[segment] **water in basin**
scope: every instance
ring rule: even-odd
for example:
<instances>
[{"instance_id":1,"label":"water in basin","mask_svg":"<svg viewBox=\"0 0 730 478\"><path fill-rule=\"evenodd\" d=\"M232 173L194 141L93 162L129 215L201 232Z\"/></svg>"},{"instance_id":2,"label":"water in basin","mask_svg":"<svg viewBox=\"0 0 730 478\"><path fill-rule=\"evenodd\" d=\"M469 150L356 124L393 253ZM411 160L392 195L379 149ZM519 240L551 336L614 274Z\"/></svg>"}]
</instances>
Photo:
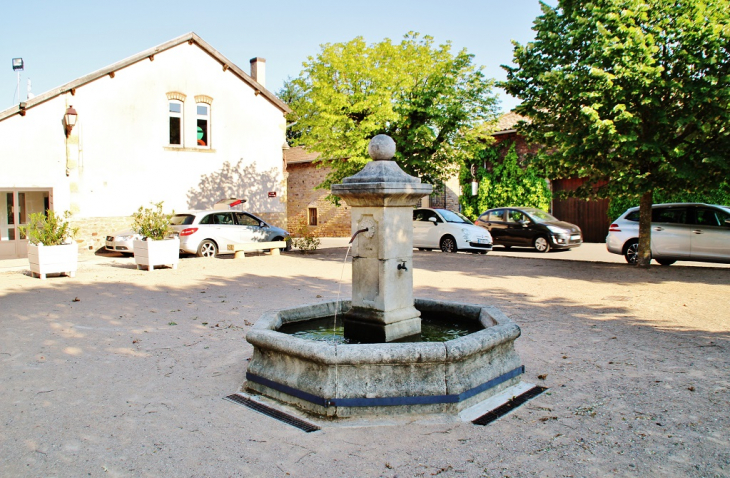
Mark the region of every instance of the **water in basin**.
<instances>
[{"instance_id":1,"label":"water in basin","mask_svg":"<svg viewBox=\"0 0 730 478\"><path fill-rule=\"evenodd\" d=\"M420 337L408 337L396 342L443 342L465 336L483 329L482 325L478 322L455 319L455 318L439 316L423 313L422 317ZM301 338L335 344L350 343L343 336L343 325L340 317L323 317L315 319L285 324L278 331Z\"/></svg>"}]
</instances>

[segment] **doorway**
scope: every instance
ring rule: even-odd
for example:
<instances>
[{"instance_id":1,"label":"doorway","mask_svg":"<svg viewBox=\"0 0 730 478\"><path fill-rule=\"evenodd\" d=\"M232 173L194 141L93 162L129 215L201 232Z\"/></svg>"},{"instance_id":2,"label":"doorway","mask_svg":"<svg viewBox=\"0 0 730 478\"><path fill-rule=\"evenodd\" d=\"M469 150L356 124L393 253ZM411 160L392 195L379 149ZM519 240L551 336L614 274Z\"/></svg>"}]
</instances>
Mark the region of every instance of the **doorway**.
<instances>
[{"instance_id":1,"label":"doorway","mask_svg":"<svg viewBox=\"0 0 730 478\"><path fill-rule=\"evenodd\" d=\"M0 189L0 260L27 257L27 238L19 231L19 226L27 225L31 214L45 211L51 208L51 189L32 189Z\"/></svg>"}]
</instances>

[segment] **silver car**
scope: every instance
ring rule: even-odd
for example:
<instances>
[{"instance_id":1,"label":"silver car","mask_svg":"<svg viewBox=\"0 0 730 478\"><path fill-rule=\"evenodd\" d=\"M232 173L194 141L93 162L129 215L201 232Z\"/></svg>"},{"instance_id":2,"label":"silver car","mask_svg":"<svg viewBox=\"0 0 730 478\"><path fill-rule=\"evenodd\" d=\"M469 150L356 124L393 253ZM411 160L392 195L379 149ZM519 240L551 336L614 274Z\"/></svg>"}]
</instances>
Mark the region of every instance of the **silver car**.
<instances>
[{"instance_id":1,"label":"silver car","mask_svg":"<svg viewBox=\"0 0 730 478\"><path fill-rule=\"evenodd\" d=\"M730 263L730 207L697 203L654 204L652 211L651 238L651 257L662 265L670 265L679 260ZM639 207L629 209L610 225L606 241L608 252L624 255L627 262L633 264L637 262L639 226Z\"/></svg>"},{"instance_id":2,"label":"silver car","mask_svg":"<svg viewBox=\"0 0 730 478\"><path fill-rule=\"evenodd\" d=\"M134 240L141 240L143 237L130 230L124 230L122 231L114 232L113 234L106 236L105 247L106 251L118 252L124 255L132 255L134 252L133 244Z\"/></svg>"},{"instance_id":3,"label":"silver car","mask_svg":"<svg viewBox=\"0 0 730 478\"><path fill-rule=\"evenodd\" d=\"M290 247L289 233L282 229L268 224L261 219L247 212L242 211L210 210L199 210L176 214L171 218L171 227L180 240L180 250L187 253L196 254L201 257L213 257L219 254L234 253L227 248L228 244L274 241L287 241L287 251Z\"/></svg>"}]
</instances>

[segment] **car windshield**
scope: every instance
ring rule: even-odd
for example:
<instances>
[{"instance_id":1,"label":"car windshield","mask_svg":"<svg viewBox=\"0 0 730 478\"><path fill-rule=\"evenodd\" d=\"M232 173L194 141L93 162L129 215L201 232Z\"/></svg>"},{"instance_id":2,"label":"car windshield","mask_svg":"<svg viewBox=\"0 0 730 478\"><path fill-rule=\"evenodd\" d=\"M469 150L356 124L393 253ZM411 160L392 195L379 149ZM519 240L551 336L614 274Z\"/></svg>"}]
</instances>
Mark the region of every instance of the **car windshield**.
<instances>
[{"instance_id":1,"label":"car windshield","mask_svg":"<svg viewBox=\"0 0 730 478\"><path fill-rule=\"evenodd\" d=\"M443 209L439 209L438 212L443 218L446 222L455 223L460 223L473 224L470 220L461 214L460 213Z\"/></svg>"},{"instance_id":2,"label":"car windshield","mask_svg":"<svg viewBox=\"0 0 730 478\"><path fill-rule=\"evenodd\" d=\"M523 211L528 214L534 221L538 223L558 221L558 219L551 215L546 212L539 209L534 209L530 208Z\"/></svg>"},{"instance_id":3,"label":"car windshield","mask_svg":"<svg viewBox=\"0 0 730 478\"><path fill-rule=\"evenodd\" d=\"M189 225L193 223L195 216L190 214L176 214L171 218L170 223L172 225Z\"/></svg>"}]
</instances>

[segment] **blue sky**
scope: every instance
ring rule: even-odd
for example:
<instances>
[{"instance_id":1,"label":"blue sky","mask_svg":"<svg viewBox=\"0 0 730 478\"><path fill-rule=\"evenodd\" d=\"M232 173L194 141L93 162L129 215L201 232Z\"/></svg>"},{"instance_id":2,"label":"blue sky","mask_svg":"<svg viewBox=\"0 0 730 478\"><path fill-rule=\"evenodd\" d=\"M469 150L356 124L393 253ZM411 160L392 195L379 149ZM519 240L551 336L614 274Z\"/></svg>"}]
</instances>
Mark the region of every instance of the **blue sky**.
<instances>
[{"instance_id":1,"label":"blue sky","mask_svg":"<svg viewBox=\"0 0 730 478\"><path fill-rule=\"evenodd\" d=\"M276 93L286 78L298 76L303 61L319 52L321 44L347 41L360 35L370 44L389 38L397 42L410 30L433 36L438 44L451 40L454 50L466 48L490 78L505 79L504 71L498 66L512 61L512 39L524 44L533 38L532 22L540 13L539 0L454 0L450 2L426 0L322 1L309 2L284 0L276 2L232 1L143 1L131 0L111 2L106 0L24 0L4 3L3 27L0 31L0 111L16 103L16 74L12 69L12 57L23 57L26 69L21 74L21 100L25 100L28 77L32 82L32 92L36 95L192 30L245 71L249 71L249 59L256 56L267 58L266 87ZM503 111L508 111L519 102L500 91Z\"/></svg>"}]
</instances>

